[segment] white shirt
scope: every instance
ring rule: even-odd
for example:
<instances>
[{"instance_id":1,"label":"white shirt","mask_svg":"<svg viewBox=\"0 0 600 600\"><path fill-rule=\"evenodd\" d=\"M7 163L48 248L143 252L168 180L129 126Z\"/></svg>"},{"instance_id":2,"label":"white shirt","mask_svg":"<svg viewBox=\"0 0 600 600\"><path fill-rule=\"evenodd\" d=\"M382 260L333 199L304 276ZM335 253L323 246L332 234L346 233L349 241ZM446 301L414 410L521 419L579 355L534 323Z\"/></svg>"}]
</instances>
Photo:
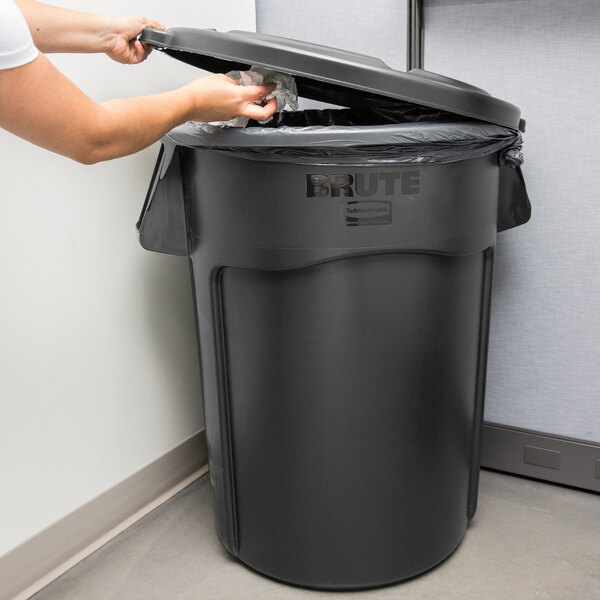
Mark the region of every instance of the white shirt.
<instances>
[{"instance_id":1,"label":"white shirt","mask_svg":"<svg viewBox=\"0 0 600 600\"><path fill-rule=\"evenodd\" d=\"M13 0L0 0L0 69L7 69L21 66L30 62L38 56L38 51L34 44L29 30L25 20L19 9Z\"/></svg>"}]
</instances>

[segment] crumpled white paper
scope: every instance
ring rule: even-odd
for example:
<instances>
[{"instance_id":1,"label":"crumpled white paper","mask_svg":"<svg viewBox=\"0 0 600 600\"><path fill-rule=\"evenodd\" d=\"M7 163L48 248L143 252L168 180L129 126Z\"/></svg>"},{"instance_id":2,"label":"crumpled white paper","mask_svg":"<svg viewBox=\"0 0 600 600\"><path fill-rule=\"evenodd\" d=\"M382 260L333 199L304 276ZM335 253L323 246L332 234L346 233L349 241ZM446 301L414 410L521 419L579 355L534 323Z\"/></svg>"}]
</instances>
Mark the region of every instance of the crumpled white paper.
<instances>
[{"instance_id":1,"label":"crumpled white paper","mask_svg":"<svg viewBox=\"0 0 600 600\"><path fill-rule=\"evenodd\" d=\"M298 100L297 89L293 76L279 72L256 66L252 66L250 70L246 71L232 71L225 74L240 85L262 85L268 83L275 83L276 87L264 100L275 98L277 102L277 111L281 111L287 105L293 110L297 110L298 106ZM207 123L191 122L197 127L207 130L212 128L245 127L249 121L249 117L239 116L227 121L222 121ZM272 117L259 123L266 123L270 121Z\"/></svg>"}]
</instances>

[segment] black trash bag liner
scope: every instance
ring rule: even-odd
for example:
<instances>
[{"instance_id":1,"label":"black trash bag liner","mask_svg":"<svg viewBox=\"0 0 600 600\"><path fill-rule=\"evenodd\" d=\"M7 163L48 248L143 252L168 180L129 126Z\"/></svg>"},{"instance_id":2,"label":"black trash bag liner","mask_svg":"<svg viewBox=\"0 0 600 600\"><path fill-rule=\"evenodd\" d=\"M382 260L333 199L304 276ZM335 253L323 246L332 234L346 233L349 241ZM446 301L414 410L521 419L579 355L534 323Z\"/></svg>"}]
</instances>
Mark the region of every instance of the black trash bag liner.
<instances>
[{"instance_id":1,"label":"black trash bag liner","mask_svg":"<svg viewBox=\"0 0 600 600\"><path fill-rule=\"evenodd\" d=\"M254 120L249 121L247 127L276 128L284 126L296 127L317 126L361 126L408 123L436 121L443 122L469 121L469 119L449 112L408 103L399 102L398 106L388 107L325 109L312 109L301 111L283 111L276 113L268 123L260 123Z\"/></svg>"}]
</instances>

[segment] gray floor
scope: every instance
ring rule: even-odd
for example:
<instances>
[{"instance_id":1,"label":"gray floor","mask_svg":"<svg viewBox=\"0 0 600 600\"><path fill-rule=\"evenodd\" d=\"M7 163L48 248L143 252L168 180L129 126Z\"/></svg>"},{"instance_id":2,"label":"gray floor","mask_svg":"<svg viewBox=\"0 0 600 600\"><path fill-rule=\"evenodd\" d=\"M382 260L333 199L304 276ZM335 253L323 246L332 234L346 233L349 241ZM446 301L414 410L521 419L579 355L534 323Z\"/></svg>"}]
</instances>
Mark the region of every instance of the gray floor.
<instances>
[{"instance_id":1,"label":"gray floor","mask_svg":"<svg viewBox=\"0 0 600 600\"><path fill-rule=\"evenodd\" d=\"M344 596L353 600L422 599L530 600L535 599L600 600L600 495L589 493L486 471L482 471L478 512L458 550L441 565L424 575L399 585L369 592L331 593L309 591L274 582L255 573L232 558L223 550L215 534L208 480L203 477L34 596L35 600L113 600L254 599L279 600L340 598Z\"/></svg>"}]
</instances>

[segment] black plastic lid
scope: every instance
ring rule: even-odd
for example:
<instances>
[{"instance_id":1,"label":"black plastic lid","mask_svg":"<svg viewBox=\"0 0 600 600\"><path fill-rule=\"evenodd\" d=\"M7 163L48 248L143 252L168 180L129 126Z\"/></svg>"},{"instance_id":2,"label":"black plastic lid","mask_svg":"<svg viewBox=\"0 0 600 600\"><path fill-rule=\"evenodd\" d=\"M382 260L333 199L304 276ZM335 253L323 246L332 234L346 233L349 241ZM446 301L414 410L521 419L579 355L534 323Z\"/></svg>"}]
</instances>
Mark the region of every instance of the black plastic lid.
<instances>
[{"instance_id":1,"label":"black plastic lid","mask_svg":"<svg viewBox=\"0 0 600 600\"><path fill-rule=\"evenodd\" d=\"M297 85L299 96L347 107L379 107L392 106L401 101L442 110L462 116L473 118L516 129L524 129L524 123L520 119L520 111L516 106L493 97L483 90L459 81L418 69L406 73L392 69L377 58L328 47L290 39L244 31L218 32L212 29L174 28L164 31L148 28L143 31L140 40L153 45L179 60L211 72L226 72L232 70L246 70L255 65L293 75Z\"/></svg>"}]
</instances>

